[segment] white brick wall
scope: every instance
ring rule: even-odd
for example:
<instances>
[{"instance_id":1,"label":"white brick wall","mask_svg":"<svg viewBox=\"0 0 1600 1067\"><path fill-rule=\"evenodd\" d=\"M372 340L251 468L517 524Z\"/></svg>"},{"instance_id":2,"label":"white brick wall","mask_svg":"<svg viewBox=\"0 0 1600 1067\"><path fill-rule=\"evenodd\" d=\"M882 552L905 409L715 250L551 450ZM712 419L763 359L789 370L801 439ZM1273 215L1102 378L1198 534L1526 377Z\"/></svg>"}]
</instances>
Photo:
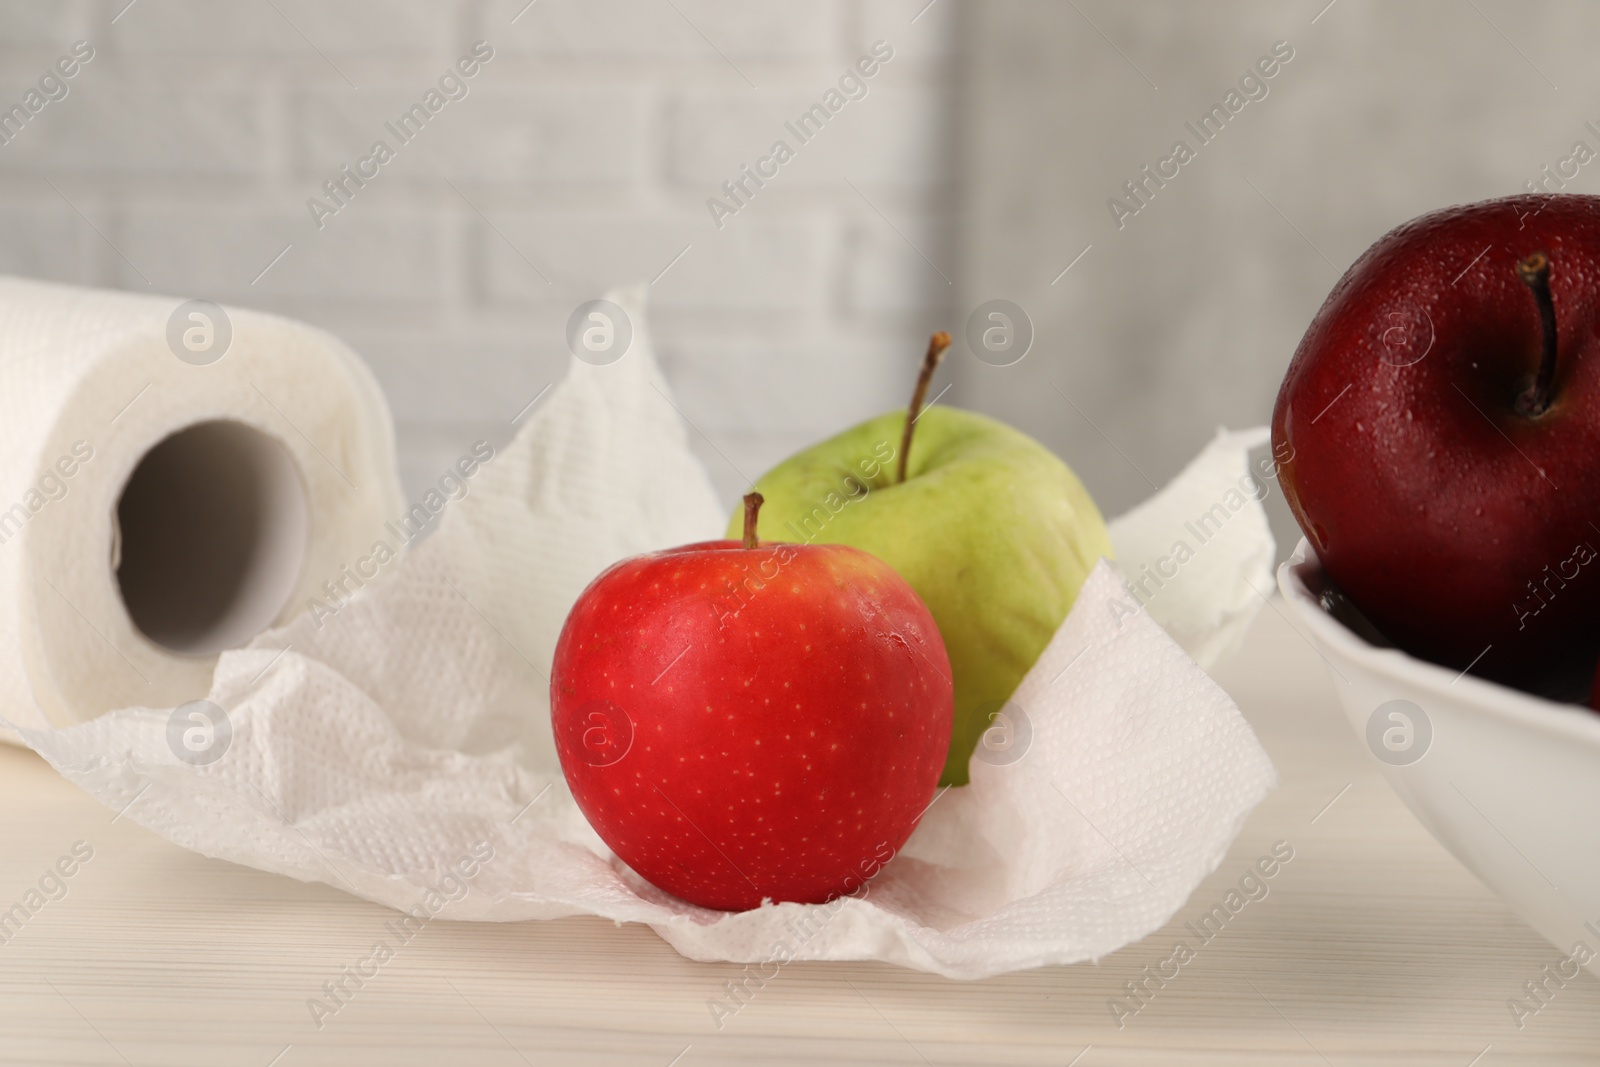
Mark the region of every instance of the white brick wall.
<instances>
[{"instance_id":1,"label":"white brick wall","mask_svg":"<svg viewBox=\"0 0 1600 1067\"><path fill-rule=\"evenodd\" d=\"M902 400L927 331L951 326L954 196L948 91L953 0L936 5L911 24L927 0L536 0L340 0L207 0L72 0L48 5L0 1L0 103L17 99L74 40L86 37L98 50L63 100L49 105L0 156L0 269L46 278L207 297L266 308L323 325L349 340L372 362L395 408L408 484L425 483L475 435L507 433L507 420L565 365L562 328L571 307L613 285L651 279L687 245L693 246L653 287L654 334L686 414L716 447L693 435L729 501L743 484L718 451L751 477L795 448ZM737 216L714 228L704 200L760 154L878 38L892 43L896 58ZM367 153L384 128L481 37L495 47L495 58L319 232L304 205L329 176ZM258 281L251 282L286 244L292 249Z\"/></svg>"},{"instance_id":2,"label":"white brick wall","mask_svg":"<svg viewBox=\"0 0 1600 1067\"><path fill-rule=\"evenodd\" d=\"M476 436L504 437L510 417L564 368L563 326L572 307L612 286L659 277L652 290L654 336L703 458L730 504L748 477L807 443L903 401L928 331L955 332L946 400L1007 419L1058 450L1112 514L1172 475L1218 425L1264 421L1285 362L1338 270L1388 227L1438 204L1508 193L1569 147L1600 100L1600 70L1584 55L1600 14L1582 5L1547 5L1525 19L1509 0L1408 5L1337 4L1324 15L1258 0L1213 5L920 0L257 0L0 0L0 107L17 100L77 38L92 41L98 54L0 155L0 271L243 303L306 319L342 335L371 361L395 408L408 485L426 484ZM1105 200L1279 36L1300 50L1265 100L1122 232L1107 220ZM496 56L338 215L316 230L304 203L481 38ZM735 216L716 229L704 205L881 38L895 58ZM1015 300L1034 316L1035 349L1014 368L981 365L959 340L971 308L993 296ZM1092 241L1094 251L1056 285L1058 272ZM1596 191L1589 167L1572 188Z\"/></svg>"}]
</instances>

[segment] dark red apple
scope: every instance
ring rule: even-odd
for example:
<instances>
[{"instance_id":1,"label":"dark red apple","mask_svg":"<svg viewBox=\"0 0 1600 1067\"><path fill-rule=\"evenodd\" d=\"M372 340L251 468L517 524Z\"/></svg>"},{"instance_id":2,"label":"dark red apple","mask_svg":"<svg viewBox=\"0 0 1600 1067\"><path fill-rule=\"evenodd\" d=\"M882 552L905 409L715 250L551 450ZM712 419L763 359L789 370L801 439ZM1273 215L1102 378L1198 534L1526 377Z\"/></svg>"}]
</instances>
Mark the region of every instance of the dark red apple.
<instances>
[{"instance_id":1,"label":"dark red apple","mask_svg":"<svg viewBox=\"0 0 1600 1067\"><path fill-rule=\"evenodd\" d=\"M1414 220L1389 233L1363 254L1332 290L1293 357L1274 409L1273 442L1285 497L1333 581L1399 647L1437 663L1537 689L1546 688L1555 664L1582 662L1589 671L1599 650L1600 425L1600 197L1565 195L1514 197L1447 209Z\"/></svg>"},{"instance_id":2,"label":"dark red apple","mask_svg":"<svg viewBox=\"0 0 1600 1067\"><path fill-rule=\"evenodd\" d=\"M936 625L918 595L889 566L868 553L843 545L757 542L754 533L759 494L749 495L744 540L704 542L629 559L607 569L580 595L558 638L551 681L551 713L558 755L573 796L595 830L621 859L653 885L695 904L728 911L756 907L764 900L819 903L856 890L901 847L930 803L949 745L954 706L949 661Z\"/></svg>"}]
</instances>

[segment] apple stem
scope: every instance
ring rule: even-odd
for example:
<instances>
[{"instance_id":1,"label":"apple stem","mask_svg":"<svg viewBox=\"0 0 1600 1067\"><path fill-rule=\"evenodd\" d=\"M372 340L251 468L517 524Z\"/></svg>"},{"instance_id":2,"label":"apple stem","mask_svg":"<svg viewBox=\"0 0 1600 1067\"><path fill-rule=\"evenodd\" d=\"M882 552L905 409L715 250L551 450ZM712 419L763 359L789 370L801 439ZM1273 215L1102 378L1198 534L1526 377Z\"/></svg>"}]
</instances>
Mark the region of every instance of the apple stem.
<instances>
[{"instance_id":1,"label":"apple stem","mask_svg":"<svg viewBox=\"0 0 1600 1067\"><path fill-rule=\"evenodd\" d=\"M1516 264L1517 273L1533 294L1539 309L1542 334L1541 360L1533 384L1519 400L1519 404L1525 413L1531 416L1540 416L1550 407L1557 360L1557 331L1554 304L1549 284L1550 266L1548 256L1542 252L1534 252Z\"/></svg>"},{"instance_id":2,"label":"apple stem","mask_svg":"<svg viewBox=\"0 0 1600 1067\"><path fill-rule=\"evenodd\" d=\"M758 539L756 534L758 513L765 499L760 492L750 492L743 497L744 511L744 521L742 545L747 549L752 549L758 547Z\"/></svg>"},{"instance_id":3,"label":"apple stem","mask_svg":"<svg viewBox=\"0 0 1600 1067\"><path fill-rule=\"evenodd\" d=\"M946 331L938 331L931 335L928 348L922 364L908 411L902 437L900 453L898 461L896 483L906 481L910 447L915 423L920 416L923 403L935 372L943 354L951 345L951 337Z\"/></svg>"}]
</instances>

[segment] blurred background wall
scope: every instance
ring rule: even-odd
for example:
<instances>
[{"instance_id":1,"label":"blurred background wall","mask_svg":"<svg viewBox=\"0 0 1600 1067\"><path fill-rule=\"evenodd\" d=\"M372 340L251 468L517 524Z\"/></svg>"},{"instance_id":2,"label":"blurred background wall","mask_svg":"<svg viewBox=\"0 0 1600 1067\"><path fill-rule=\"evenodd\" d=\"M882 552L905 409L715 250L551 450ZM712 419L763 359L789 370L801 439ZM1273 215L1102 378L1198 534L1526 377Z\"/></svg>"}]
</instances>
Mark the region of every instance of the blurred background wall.
<instances>
[{"instance_id":1,"label":"blurred background wall","mask_svg":"<svg viewBox=\"0 0 1600 1067\"><path fill-rule=\"evenodd\" d=\"M804 442L896 403L952 289L914 248L954 272L950 62L953 4L940 3L914 24L904 3L766 0L227 0L10 0L0 4L0 101L10 105L81 38L96 54L0 154L0 271L260 306L324 326L353 344L375 367L396 414L408 487L429 483L478 435L505 435L511 418L567 365L564 326L574 306L622 283L649 282L659 352L710 471L730 498L744 486L723 453L751 478ZM782 126L816 103L877 39L891 42L893 57L812 143L802 146ZM481 39L494 55L408 144L386 129ZM783 137L797 157L719 229L705 203ZM319 229L305 202L383 138L396 154Z\"/></svg>"},{"instance_id":2,"label":"blurred background wall","mask_svg":"<svg viewBox=\"0 0 1600 1067\"><path fill-rule=\"evenodd\" d=\"M965 264L964 307L997 296L1026 308L1038 337L1024 361L1001 369L968 358L952 401L1003 414L1065 455L1107 511L1115 514L1170 477L1220 423L1235 428L1267 421L1286 364L1325 295L1351 262L1386 230L1436 207L1515 193L1571 156L1578 140L1600 153L1599 7L1572 2L1533 5L1488 0L1141 3L1075 0L967 5L959 38L969 73L957 115L963 167L957 242ZM1247 97L1239 81L1282 40L1294 55ZM1276 491L1268 500L1283 552L1299 537ZM1241 104L1214 136L1199 121L1232 90ZM1140 173L1147 165L1156 176L1181 139L1195 154L1160 185ZM1576 168L1564 191L1600 193L1599 162ZM1143 180L1142 205L1124 187ZM1114 197L1136 212L1128 216L1107 206Z\"/></svg>"},{"instance_id":3,"label":"blurred background wall","mask_svg":"<svg viewBox=\"0 0 1600 1067\"><path fill-rule=\"evenodd\" d=\"M565 366L564 324L573 307L618 283L650 282L655 339L698 448L726 497L791 450L904 400L928 331L944 325L957 335L943 400L1013 421L1060 451L1112 515L1168 479L1217 427L1265 422L1284 366L1316 307L1343 269L1383 231L1434 206L1510 193L1570 156L1577 140L1599 151L1600 69L1591 59L1600 11L1577 1L1529 6L1502 0L1116 3L1108 0L274 0L0 1L0 105L15 103L81 38L95 55L0 151L0 271L259 306L320 324L345 338L372 362L395 410L408 486L426 484L476 436L505 437L510 419ZM979 357L963 341L975 308L997 298L1022 308L1035 339L1021 362ZM386 129L481 39L494 56L403 146ZM894 54L804 145L786 130L880 41ZM305 203L382 137L396 154L319 229ZM781 138L796 155L719 226L706 205ZM1208 142L1189 130L1216 105L1228 116ZM1569 191L1600 191L1594 163L1564 183ZM1239 83L1277 45L1276 72ZM1167 164L1182 139L1194 157Z\"/></svg>"}]
</instances>

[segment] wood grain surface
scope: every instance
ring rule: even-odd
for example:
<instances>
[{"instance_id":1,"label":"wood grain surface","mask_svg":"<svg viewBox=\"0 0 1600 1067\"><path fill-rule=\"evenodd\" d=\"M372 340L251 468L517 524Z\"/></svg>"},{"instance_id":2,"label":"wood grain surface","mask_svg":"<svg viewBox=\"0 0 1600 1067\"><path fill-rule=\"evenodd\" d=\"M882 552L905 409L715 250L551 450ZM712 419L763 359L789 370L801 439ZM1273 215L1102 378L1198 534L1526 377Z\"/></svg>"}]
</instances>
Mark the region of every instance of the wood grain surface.
<instances>
[{"instance_id":1,"label":"wood grain surface","mask_svg":"<svg viewBox=\"0 0 1600 1067\"><path fill-rule=\"evenodd\" d=\"M340 1064L606 1065L815 1064L1286 1065L1398 1064L1452 1067L1600 1063L1600 981L1580 975L1519 1029L1506 1002L1564 954L1542 941L1433 841L1390 792L1336 710L1322 664L1274 604L1257 622L1242 653L1218 672L1275 758L1283 784L1254 814L1228 856L1165 930L1098 962L961 983L876 964L789 964L719 1029L707 1005L742 968L686 961L646 929L587 919L511 924L430 923L319 1029L306 1002L367 952L394 913L336 891L192 855L99 806L30 753L0 747L0 911L23 899L82 841L94 852L32 918L0 946L0 1063L286 1067ZM1189 931L1278 840L1293 845L1294 857L1220 933L1202 945ZM1115 1018L1109 1002L1167 957L1181 937L1196 954L1134 1014Z\"/></svg>"}]
</instances>

